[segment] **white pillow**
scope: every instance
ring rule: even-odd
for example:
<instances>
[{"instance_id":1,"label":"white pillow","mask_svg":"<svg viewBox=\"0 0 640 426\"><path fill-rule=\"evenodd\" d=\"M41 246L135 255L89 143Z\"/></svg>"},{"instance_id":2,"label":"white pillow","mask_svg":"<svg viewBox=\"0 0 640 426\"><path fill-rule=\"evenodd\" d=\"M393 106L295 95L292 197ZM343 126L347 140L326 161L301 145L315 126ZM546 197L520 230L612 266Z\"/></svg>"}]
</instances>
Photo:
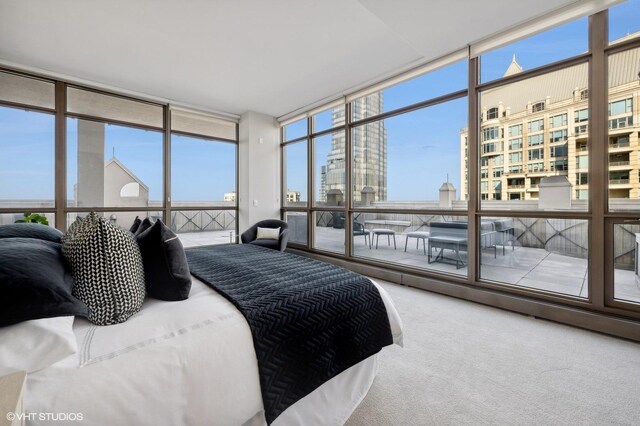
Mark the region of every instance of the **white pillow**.
<instances>
[{"instance_id":1,"label":"white pillow","mask_svg":"<svg viewBox=\"0 0 640 426\"><path fill-rule=\"evenodd\" d=\"M16 324L0 328L0 376L17 371L25 371L29 373L45 368L77 352L77 341L72 329L74 316L64 316L26 321Z\"/></svg>"},{"instance_id":2,"label":"white pillow","mask_svg":"<svg viewBox=\"0 0 640 426\"><path fill-rule=\"evenodd\" d=\"M268 239L279 240L280 228L264 228L258 227L257 230L257 238L255 239Z\"/></svg>"}]
</instances>

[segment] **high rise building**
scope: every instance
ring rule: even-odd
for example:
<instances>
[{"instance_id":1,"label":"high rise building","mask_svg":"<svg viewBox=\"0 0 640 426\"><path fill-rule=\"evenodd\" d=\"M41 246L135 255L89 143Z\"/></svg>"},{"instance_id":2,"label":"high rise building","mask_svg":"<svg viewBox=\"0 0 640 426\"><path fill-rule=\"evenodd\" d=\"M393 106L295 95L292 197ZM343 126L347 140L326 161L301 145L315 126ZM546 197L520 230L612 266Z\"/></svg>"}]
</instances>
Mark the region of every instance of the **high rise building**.
<instances>
[{"instance_id":1,"label":"high rise building","mask_svg":"<svg viewBox=\"0 0 640 426\"><path fill-rule=\"evenodd\" d=\"M479 140L480 168L480 199L485 200L538 200L540 179L548 176L565 175L572 185L572 198L578 200L588 199L588 137L589 116L588 101L588 66L583 64L481 92L482 109ZM640 111L640 52L636 49L610 56L609 69L609 198L640 198L640 145L638 136ZM462 199L468 198L468 129L461 131L461 165ZM504 76L523 72L514 55ZM624 38L639 37L637 32Z\"/></svg>"},{"instance_id":2,"label":"high rise building","mask_svg":"<svg viewBox=\"0 0 640 426\"><path fill-rule=\"evenodd\" d=\"M352 130L352 137L354 169L352 176L352 184L355 202L360 201L360 193L364 187L371 187L375 192L375 200L387 200L387 135L383 120L357 127ZM346 176L345 161L345 136L343 132L332 135L332 145L331 150L327 156L326 166L322 166L319 193L320 201L326 201L326 195L329 190L338 189L345 193L345 180ZM352 102L352 116L354 121L382 113L383 109L383 92L376 92ZM333 126L344 124L344 108L333 109L332 122Z\"/></svg>"}]
</instances>

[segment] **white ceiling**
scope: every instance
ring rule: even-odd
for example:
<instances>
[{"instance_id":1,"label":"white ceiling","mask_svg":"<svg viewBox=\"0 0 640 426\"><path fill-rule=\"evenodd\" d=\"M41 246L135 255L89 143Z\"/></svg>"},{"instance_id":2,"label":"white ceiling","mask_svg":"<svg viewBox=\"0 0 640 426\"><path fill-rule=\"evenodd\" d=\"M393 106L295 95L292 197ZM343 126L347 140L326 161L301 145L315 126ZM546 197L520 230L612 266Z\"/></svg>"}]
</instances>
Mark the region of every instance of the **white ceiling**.
<instances>
[{"instance_id":1,"label":"white ceiling","mask_svg":"<svg viewBox=\"0 0 640 426\"><path fill-rule=\"evenodd\" d=\"M158 97L204 109L240 114L248 110L279 116L413 64L422 63L461 48L467 44L575 1L571 0L538 0L526 3L510 0L199 0L55 0L0 0L0 60Z\"/></svg>"}]
</instances>

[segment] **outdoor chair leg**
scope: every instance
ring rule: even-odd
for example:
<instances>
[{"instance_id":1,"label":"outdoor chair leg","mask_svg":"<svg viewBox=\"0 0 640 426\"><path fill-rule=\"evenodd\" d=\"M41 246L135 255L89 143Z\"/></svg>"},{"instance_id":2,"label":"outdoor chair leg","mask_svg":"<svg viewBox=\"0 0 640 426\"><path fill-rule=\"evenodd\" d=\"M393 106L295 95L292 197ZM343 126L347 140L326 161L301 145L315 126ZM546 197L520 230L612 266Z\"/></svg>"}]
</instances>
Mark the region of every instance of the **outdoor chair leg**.
<instances>
[{"instance_id":1,"label":"outdoor chair leg","mask_svg":"<svg viewBox=\"0 0 640 426\"><path fill-rule=\"evenodd\" d=\"M406 237L405 243L405 247L404 251L406 252L407 250L408 238L410 237Z\"/></svg>"},{"instance_id":2,"label":"outdoor chair leg","mask_svg":"<svg viewBox=\"0 0 640 426\"><path fill-rule=\"evenodd\" d=\"M424 253L426 256L426 242L424 238L423 240L423 247Z\"/></svg>"},{"instance_id":3,"label":"outdoor chair leg","mask_svg":"<svg viewBox=\"0 0 640 426\"><path fill-rule=\"evenodd\" d=\"M395 250L397 249L396 242L395 234L393 234L394 240L394 250Z\"/></svg>"}]
</instances>

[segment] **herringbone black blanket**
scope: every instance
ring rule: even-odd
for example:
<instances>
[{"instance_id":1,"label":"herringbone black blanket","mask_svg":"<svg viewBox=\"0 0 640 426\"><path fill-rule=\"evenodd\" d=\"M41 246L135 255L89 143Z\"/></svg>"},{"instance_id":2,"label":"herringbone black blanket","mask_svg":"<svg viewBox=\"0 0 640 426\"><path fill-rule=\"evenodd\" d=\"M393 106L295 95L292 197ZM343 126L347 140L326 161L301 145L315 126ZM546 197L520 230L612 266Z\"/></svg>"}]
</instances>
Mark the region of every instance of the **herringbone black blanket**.
<instances>
[{"instance_id":1,"label":"herringbone black blanket","mask_svg":"<svg viewBox=\"0 0 640 426\"><path fill-rule=\"evenodd\" d=\"M367 278L343 268L299 256L247 244L200 247L186 250L191 273L230 300L243 314L250 325L257 357L266 420L269 424L288 407L311 392L326 381L391 344L392 338L387 312L377 289Z\"/></svg>"}]
</instances>

